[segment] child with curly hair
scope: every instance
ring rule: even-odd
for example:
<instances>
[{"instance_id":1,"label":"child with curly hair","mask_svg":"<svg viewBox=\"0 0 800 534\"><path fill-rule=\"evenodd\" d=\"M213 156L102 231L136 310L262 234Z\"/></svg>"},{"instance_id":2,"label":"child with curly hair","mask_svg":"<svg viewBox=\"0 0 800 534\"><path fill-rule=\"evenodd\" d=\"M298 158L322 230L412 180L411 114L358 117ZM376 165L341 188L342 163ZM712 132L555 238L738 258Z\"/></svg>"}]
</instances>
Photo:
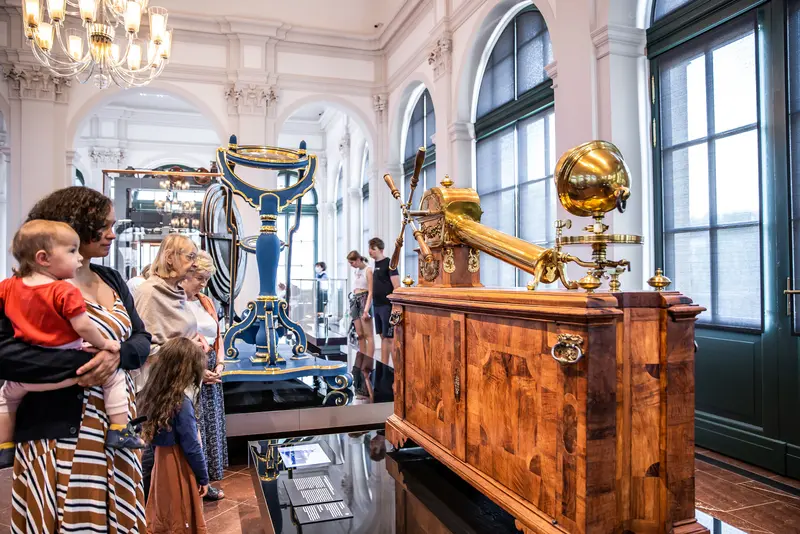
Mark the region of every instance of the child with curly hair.
<instances>
[{"instance_id":1,"label":"child with curly hair","mask_svg":"<svg viewBox=\"0 0 800 534\"><path fill-rule=\"evenodd\" d=\"M208 490L209 479L206 461L200 439L194 405L194 399L201 384L206 367L205 354L194 342L186 338L174 338L162 345L151 371L149 380L136 399L142 414L148 417L143 426L143 437L154 445L154 465L152 470L150 492L146 508L148 533L155 534L182 532L202 534L207 532L202 510L202 498Z\"/></svg>"}]
</instances>

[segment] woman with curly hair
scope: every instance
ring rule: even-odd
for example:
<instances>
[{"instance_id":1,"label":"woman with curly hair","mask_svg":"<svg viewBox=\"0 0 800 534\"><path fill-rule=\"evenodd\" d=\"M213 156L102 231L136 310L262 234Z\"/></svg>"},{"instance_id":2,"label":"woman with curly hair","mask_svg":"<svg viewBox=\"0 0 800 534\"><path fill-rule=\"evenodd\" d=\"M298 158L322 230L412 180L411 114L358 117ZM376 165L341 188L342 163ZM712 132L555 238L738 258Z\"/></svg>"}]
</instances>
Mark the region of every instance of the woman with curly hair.
<instances>
[{"instance_id":1,"label":"woman with curly hair","mask_svg":"<svg viewBox=\"0 0 800 534\"><path fill-rule=\"evenodd\" d=\"M142 413L148 418L143 427L143 437L154 445L155 457L151 478L150 497L147 503L147 532L154 534L170 534L178 532L188 532L200 534L207 532L202 510L202 497L207 493L209 480L204 454L200 441L193 400L194 393L200 385L206 369L204 352L192 341L185 338L175 338L166 342L159 351L159 356L153 365L151 377L140 394L140 405Z\"/></svg>"},{"instance_id":2,"label":"woman with curly hair","mask_svg":"<svg viewBox=\"0 0 800 534\"><path fill-rule=\"evenodd\" d=\"M133 299L120 274L110 268L90 263L90 259L107 257L114 239L115 214L111 200L95 190L83 187L70 187L55 192L38 202L28 215L28 220L36 219L63 222L72 227L80 238L79 252L84 261L72 282L81 292L91 319L107 338L122 343L119 352L101 351L95 354L81 351L53 350L27 344L14 338L14 331L9 321L0 315L0 379L36 383L58 382L78 376L78 386L26 395L18 408L15 432L16 450L12 487L11 524L14 532L144 532L146 527L140 459L133 451L107 449L102 442L109 426L101 384L118 369L125 370L129 421L136 417L135 390L129 371L140 369L149 354L150 338L134 307Z\"/></svg>"}]
</instances>

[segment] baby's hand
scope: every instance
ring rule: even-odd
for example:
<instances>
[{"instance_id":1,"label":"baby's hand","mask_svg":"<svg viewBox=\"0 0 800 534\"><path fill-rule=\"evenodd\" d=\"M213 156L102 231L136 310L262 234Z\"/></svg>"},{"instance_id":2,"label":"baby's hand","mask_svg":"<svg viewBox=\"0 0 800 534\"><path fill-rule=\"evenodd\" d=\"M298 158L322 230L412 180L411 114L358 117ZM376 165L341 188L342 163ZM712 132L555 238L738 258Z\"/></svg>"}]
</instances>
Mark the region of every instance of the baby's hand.
<instances>
[{"instance_id":1,"label":"baby's hand","mask_svg":"<svg viewBox=\"0 0 800 534\"><path fill-rule=\"evenodd\" d=\"M120 343L117 341L111 340L107 340L103 348L103 350L105 350L111 352L119 352L120 350Z\"/></svg>"}]
</instances>

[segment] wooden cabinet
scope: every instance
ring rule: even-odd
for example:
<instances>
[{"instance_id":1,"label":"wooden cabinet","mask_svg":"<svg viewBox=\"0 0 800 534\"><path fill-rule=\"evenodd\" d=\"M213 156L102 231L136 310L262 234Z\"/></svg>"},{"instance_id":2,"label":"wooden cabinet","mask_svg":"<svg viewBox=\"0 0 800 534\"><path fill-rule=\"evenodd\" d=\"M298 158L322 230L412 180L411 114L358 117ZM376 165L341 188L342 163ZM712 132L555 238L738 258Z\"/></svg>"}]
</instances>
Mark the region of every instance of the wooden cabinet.
<instances>
[{"instance_id":1,"label":"wooden cabinet","mask_svg":"<svg viewBox=\"0 0 800 534\"><path fill-rule=\"evenodd\" d=\"M395 342L396 391L395 412L387 424L387 437L400 447L410 438L517 518L520 528L529 532L610 533L698 533L707 531L694 520L694 318L702 309L678 293L630 293L589 295L569 292L536 292L474 288L401 288L391 298L402 315ZM580 336L583 358L572 364L558 363L550 353L565 335Z\"/></svg>"}]
</instances>

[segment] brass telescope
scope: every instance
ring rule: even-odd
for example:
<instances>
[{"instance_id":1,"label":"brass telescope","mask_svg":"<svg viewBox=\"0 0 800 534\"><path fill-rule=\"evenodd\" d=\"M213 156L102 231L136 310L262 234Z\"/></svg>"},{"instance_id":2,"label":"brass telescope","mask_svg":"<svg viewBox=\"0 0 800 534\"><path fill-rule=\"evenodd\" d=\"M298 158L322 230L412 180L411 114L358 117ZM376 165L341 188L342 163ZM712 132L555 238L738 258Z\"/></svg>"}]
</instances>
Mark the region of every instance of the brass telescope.
<instances>
[{"instance_id":1,"label":"brass telescope","mask_svg":"<svg viewBox=\"0 0 800 534\"><path fill-rule=\"evenodd\" d=\"M410 224L419 247L420 259L419 263L420 285L433 285L451 287L480 287L478 253L483 252L534 276L529 288L534 289L540 283L550 284L559 279L566 289L582 288L590 292L598 288L603 278L610 278L609 289L620 290L619 276L630 264L625 260L609 260L606 255L608 243L642 243L639 236L605 234L608 227L602 222L605 213L614 209L623 212L629 195L629 172L617 148L609 142L593 141L566 152L558 162L555 178L560 202L573 215L594 217L594 223L584 228L590 235L562 237L563 229L571 227L571 221L556 221L556 245L552 248L542 247L481 224L482 211L478 194L472 188L452 188L453 183L447 176L439 187L432 188L424 193L416 211L412 209L412 201L424 157L424 148L418 153L409 196L405 203L389 174L383 177L393 195L401 204L403 223L390 264L395 269L399 261L405 227ZM562 251L562 245L584 244L593 246L592 261L585 261ZM575 263L588 269L588 275L576 282L568 280L565 269L566 263Z\"/></svg>"}]
</instances>

